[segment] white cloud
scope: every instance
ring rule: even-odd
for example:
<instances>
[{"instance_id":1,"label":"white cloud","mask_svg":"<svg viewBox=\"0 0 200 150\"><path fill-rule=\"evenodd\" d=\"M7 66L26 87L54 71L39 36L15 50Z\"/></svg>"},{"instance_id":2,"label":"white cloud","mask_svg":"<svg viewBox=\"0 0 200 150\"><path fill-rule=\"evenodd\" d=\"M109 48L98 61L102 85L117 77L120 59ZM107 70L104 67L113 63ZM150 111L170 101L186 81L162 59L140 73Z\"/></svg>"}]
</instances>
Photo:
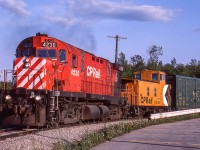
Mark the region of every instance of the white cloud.
<instances>
[{"instance_id":1,"label":"white cloud","mask_svg":"<svg viewBox=\"0 0 200 150\"><path fill-rule=\"evenodd\" d=\"M66 18L59 16L49 16L45 17L46 19L54 23L59 24L65 26L70 26L76 24L76 21L74 19Z\"/></svg>"},{"instance_id":2,"label":"white cloud","mask_svg":"<svg viewBox=\"0 0 200 150\"><path fill-rule=\"evenodd\" d=\"M80 25L92 25L89 23L95 23L96 21L110 19L116 20L139 21L151 21L166 22L170 20L177 15L177 13L181 10L177 10L167 9L161 6L139 5L134 5L133 3L127 2L112 1L106 0L101 1L97 0L59 0L58 5L54 6L43 7L43 13L45 9L46 14L45 15L45 19L53 23L57 23L63 26L71 26L79 24Z\"/></svg>"},{"instance_id":3,"label":"white cloud","mask_svg":"<svg viewBox=\"0 0 200 150\"><path fill-rule=\"evenodd\" d=\"M80 18L91 19L116 19L120 20L141 21L168 21L173 17L176 15L177 11L175 10L167 9L160 6L156 6L142 5L138 6L131 3L105 1L93 0L76 0L72 1L70 0L66 0L66 5L68 12L69 12L75 16Z\"/></svg>"},{"instance_id":4,"label":"white cloud","mask_svg":"<svg viewBox=\"0 0 200 150\"><path fill-rule=\"evenodd\" d=\"M177 14L177 10L167 9L161 6L155 6L143 5L137 6L132 3L115 1L103 0L59 0L56 5L42 6L40 8L43 12L42 16L42 20L46 22L47 24L56 25L57 30L61 30L63 34L70 36L69 40L74 44L83 48L91 50L96 48L96 40L92 30L92 24L96 24L98 21L111 20L116 20L139 21L159 21L164 22L168 21L173 18ZM75 43L72 41L76 41Z\"/></svg>"},{"instance_id":5,"label":"white cloud","mask_svg":"<svg viewBox=\"0 0 200 150\"><path fill-rule=\"evenodd\" d=\"M19 15L23 15L22 16L26 15L30 15L31 13L25 9L26 4L21 0L0 0L0 5L1 7L6 9L10 11Z\"/></svg>"}]
</instances>

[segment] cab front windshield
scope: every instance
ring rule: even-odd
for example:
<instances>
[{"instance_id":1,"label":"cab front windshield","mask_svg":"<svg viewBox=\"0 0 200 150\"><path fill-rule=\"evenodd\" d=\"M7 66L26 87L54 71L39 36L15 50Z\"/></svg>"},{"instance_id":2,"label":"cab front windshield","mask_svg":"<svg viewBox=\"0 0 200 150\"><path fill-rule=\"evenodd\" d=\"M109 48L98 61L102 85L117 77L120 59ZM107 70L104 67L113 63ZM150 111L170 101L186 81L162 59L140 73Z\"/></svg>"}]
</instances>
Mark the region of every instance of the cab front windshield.
<instances>
[{"instance_id":1,"label":"cab front windshield","mask_svg":"<svg viewBox=\"0 0 200 150\"><path fill-rule=\"evenodd\" d=\"M38 48L37 53L36 55L36 50L34 49L28 49L26 50L17 50L16 56L17 58L22 57L34 57L49 58L56 58L56 50L54 49L47 49L49 50L43 49L39 49Z\"/></svg>"},{"instance_id":2,"label":"cab front windshield","mask_svg":"<svg viewBox=\"0 0 200 150\"><path fill-rule=\"evenodd\" d=\"M36 50L34 49L27 49L25 50L17 50L16 55L17 58L22 57L28 57L32 56L35 57L36 55Z\"/></svg>"},{"instance_id":3,"label":"cab front windshield","mask_svg":"<svg viewBox=\"0 0 200 150\"><path fill-rule=\"evenodd\" d=\"M56 58L56 50L54 49L47 49L49 50L43 49L38 49L38 57L47 58Z\"/></svg>"}]
</instances>

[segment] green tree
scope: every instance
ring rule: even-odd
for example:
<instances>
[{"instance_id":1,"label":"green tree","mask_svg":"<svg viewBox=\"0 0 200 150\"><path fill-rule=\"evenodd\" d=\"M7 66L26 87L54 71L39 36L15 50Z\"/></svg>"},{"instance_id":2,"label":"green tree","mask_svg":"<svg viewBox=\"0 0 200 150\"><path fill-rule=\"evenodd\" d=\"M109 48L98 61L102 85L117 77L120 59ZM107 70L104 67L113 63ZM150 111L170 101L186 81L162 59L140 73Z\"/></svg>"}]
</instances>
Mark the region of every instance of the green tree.
<instances>
[{"instance_id":1,"label":"green tree","mask_svg":"<svg viewBox=\"0 0 200 150\"><path fill-rule=\"evenodd\" d=\"M190 74L188 68L187 69L185 65L180 63L181 64L177 64L175 71L176 69L176 75L190 76Z\"/></svg>"},{"instance_id":2,"label":"green tree","mask_svg":"<svg viewBox=\"0 0 200 150\"><path fill-rule=\"evenodd\" d=\"M147 61L147 69L153 69L157 70L158 69L159 57L163 55L163 51L161 46L159 46L153 45L148 51L149 59Z\"/></svg>"},{"instance_id":3,"label":"green tree","mask_svg":"<svg viewBox=\"0 0 200 150\"><path fill-rule=\"evenodd\" d=\"M6 84L6 89L12 89L12 81L7 81ZM0 89L4 89L4 82L2 80L0 83Z\"/></svg>"},{"instance_id":4,"label":"green tree","mask_svg":"<svg viewBox=\"0 0 200 150\"><path fill-rule=\"evenodd\" d=\"M176 67L177 63L176 58L174 56L173 59L171 61L171 65L174 69Z\"/></svg>"},{"instance_id":5,"label":"green tree","mask_svg":"<svg viewBox=\"0 0 200 150\"><path fill-rule=\"evenodd\" d=\"M132 78L133 76L132 65L131 64L127 64L124 66L124 70L122 76L128 78Z\"/></svg>"},{"instance_id":6,"label":"green tree","mask_svg":"<svg viewBox=\"0 0 200 150\"><path fill-rule=\"evenodd\" d=\"M162 71L163 71L168 74L171 75L173 75L173 71L174 69L172 65L168 63L164 65Z\"/></svg>"},{"instance_id":7,"label":"green tree","mask_svg":"<svg viewBox=\"0 0 200 150\"><path fill-rule=\"evenodd\" d=\"M124 53L122 51L119 55L118 59L118 63L123 67L129 62L127 61Z\"/></svg>"},{"instance_id":8,"label":"green tree","mask_svg":"<svg viewBox=\"0 0 200 150\"><path fill-rule=\"evenodd\" d=\"M189 71L189 75L193 77L197 77L198 75L198 61L195 59L191 59L191 62L190 60L189 64L186 65L186 67Z\"/></svg>"},{"instance_id":9,"label":"green tree","mask_svg":"<svg viewBox=\"0 0 200 150\"><path fill-rule=\"evenodd\" d=\"M172 57L174 58L172 59L170 64L168 63L164 65L162 71L163 71L168 74L171 75L175 75L176 73L176 69L177 63L176 62L176 58Z\"/></svg>"},{"instance_id":10,"label":"green tree","mask_svg":"<svg viewBox=\"0 0 200 150\"><path fill-rule=\"evenodd\" d=\"M143 60L142 56L138 55L133 55L135 56L131 57L131 62L132 66L133 70L132 68L133 72L138 71L144 70L146 68L144 58Z\"/></svg>"},{"instance_id":11,"label":"green tree","mask_svg":"<svg viewBox=\"0 0 200 150\"><path fill-rule=\"evenodd\" d=\"M125 55L122 51L119 55L118 59L118 63L123 67L123 72L122 76L125 77L132 77L133 76L132 67L129 63L128 65L128 60L127 60Z\"/></svg>"}]
</instances>

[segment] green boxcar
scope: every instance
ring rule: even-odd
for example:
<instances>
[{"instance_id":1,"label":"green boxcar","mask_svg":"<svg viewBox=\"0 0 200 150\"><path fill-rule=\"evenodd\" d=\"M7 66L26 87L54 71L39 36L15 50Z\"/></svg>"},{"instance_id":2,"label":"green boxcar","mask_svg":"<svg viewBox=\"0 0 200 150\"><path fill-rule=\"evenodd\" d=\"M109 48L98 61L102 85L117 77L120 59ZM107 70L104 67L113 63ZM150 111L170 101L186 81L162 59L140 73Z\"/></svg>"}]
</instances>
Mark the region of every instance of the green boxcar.
<instances>
[{"instance_id":1,"label":"green boxcar","mask_svg":"<svg viewBox=\"0 0 200 150\"><path fill-rule=\"evenodd\" d=\"M171 97L172 101L171 105L173 110L177 110L190 109L199 108L200 106L200 78L195 78L183 76L175 75L167 75L166 79L166 83L171 85Z\"/></svg>"}]
</instances>

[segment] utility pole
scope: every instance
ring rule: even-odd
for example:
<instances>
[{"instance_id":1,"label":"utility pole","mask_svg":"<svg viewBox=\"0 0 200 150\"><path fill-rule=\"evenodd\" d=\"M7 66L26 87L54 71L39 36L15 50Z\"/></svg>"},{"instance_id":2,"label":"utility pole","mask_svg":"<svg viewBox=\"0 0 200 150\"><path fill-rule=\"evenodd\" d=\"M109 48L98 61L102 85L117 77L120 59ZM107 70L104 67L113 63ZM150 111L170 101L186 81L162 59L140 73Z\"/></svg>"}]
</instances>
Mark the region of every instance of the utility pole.
<instances>
[{"instance_id":1,"label":"utility pole","mask_svg":"<svg viewBox=\"0 0 200 150\"><path fill-rule=\"evenodd\" d=\"M118 35L114 36L106 36L110 38L115 38L116 40L116 44L115 57L115 64L119 63L118 62L117 58L118 60L118 40L121 39L127 39L127 37L121 37Z\"/></svg>"}]
</instances>

